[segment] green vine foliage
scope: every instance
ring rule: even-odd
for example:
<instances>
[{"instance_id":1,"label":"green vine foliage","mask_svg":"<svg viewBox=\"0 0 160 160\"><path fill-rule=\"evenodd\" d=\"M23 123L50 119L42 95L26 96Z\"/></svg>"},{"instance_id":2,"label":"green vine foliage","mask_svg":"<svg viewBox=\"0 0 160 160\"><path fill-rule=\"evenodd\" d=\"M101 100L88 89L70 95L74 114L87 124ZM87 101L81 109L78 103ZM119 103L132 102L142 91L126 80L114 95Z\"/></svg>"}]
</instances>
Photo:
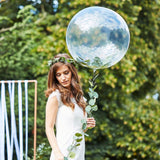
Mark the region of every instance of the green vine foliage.
<instances>
[{"instance_id":1,"label":"green vine foliage","mask_svg":"<svg viewBox=\"0 0 160 160\"><path fill-rule=\"evenodd\" d=\"M90 98L88 104L86 108L86 111L89 117L92 117L92 113L93 111L97 111L98 109L97 105L95 104L96 102L97 97L98 99L98 94L95 90L97 86L95 85L95 81L98 76L99 75L94 73L97 71L94 71L93 77L89 82L91 88L89 88L89 92L88 93ZM73 141L71 145L68 148L68 152L69 152L67 157L64 158L64 160L68 160L69 158L72 159L74 158L76 154L75 155L74 149L76 149L79 145L80 147L80 142L81 142L83 138L82 136L84 135L89 136L89 135L83 132L84 133L75 133L75 136L73 137ZM82 130L85 131L87 129L87 123L86 119L82 119L81 121L82 125ZM88 128L88 129L92 129L90 128Z\"/></svg>"},{"instance_id":2,"label":"green vine foliage","mask_svg":"<svg viewBox=\"0 0 160 160\"><path fill-rule=\"evenodd\" d=\"M64 157L64 160L74 159L76 155L74 151L76 149L77 149L78 146L80 146L80 142L83 140L83 136L82 138L83 134L81 133L75 133L74 137L73 138L72 144L68 147L68 153L67 157Z\"/></svg>"},{"instance_id":3,"label":"green vine foliage","mask_svg":"<svg viewBox=\"0 0 160 160\"><path fill-rule=\"evenodd\" d=\"M88 93L90 98L87 106L86 109L85 109L88 115L88 117L92 117L92 113L93 111L97 111L98 109L97 105L96 104L96 99L98 98L98 94L95 90L97 86L94 84L96 84L95 81L98 76L98 74L96 74L96 70L94 70L93 73L93 77L89 82L90 86L89 91ZM73 141L71 145L68 148L68 152L69 152L67 157L64 158L64 160L68 160L69 158L72 159L74 158L76 154L75 155L74 149L76 149L79 145L80 147L80 142L82 141L83 137L82 137L83 135L88 136L90 135L87 134L83 132L88 128L87 127L87 123L86 119L82 119L81 121L82 125L82 130L84 131L81 133L75 133L75 136L73 137ZM89 128L87 129L92 129L93 128Z\"/></svg>"},{"instance_id":4,"label":"green vine foliage","mask_svg":"<svg viewBox=\"0 0 160 160\"><path fill-rule=\"evenodd\" d=\"M98 110L98 106L96 104L96 99L98 98L98 94L95 90L97 87L97 85L95 85L95 81L98 75L99 74L95 74L95 70L94 73L93 77L89 82L90 85L88 95L89 93L89 98L90 98L88 102L88 104L86 108L86 112L88 113L89 117L92 117L92 113L93 111L97 111Z\"/></svg>"}]
</instances>

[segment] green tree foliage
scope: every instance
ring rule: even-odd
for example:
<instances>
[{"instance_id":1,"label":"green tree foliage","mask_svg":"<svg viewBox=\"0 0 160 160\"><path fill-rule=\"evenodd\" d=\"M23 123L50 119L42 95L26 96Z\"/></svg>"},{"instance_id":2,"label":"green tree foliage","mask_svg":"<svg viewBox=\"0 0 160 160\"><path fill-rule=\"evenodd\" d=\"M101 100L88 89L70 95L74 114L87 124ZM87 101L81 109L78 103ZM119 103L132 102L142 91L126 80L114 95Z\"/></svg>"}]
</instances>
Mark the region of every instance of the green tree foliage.
<instances>
[{"instance_id":1,"label":"green tree foliage","mask_svg":"<svg viewBox=\"0 0 160 160\"><path fill-rule=\"evenodd\" d=\"M129 27L131 38L130 46L128 51L124 58L117 64L107 69L99 70L99 76L96 81L98 86L95 90L100 94L97 103L99 110L94 115L97 121L97 127L87 133L91 136L86 138L86 160L123 160L128 159L133 160L156 160L160 159L160 121L159 117L160 113L160 98L154 99L153 96L160 93L160 44L160 2L156 0L151 1L149 0L111 0L87 0L89 1L77 0L72 1L63 0L59 1L58 8L52 4L58 1L47 1L43 0L41 4L35 3L31 1L5 1L1 2L0 15L0 79L38 79L38 117L37 121L38 135L38 145L44 142L47 142L44 128L45 112L45 106L46 100L44 96L44 90L46 89L47 73L48 72L47 61L57 53L68 52L65 40L66 29L71 18L79 11L87 7L96 5L109 8L120 14L126 21ZM88 82L92 74L92 70L79 66L78 69L85 95L88 99L89 86ZM40 153L40 159L48 159L49 155ZM19 5L25 6L21 11Z\"/></svg>"}]
</instances>

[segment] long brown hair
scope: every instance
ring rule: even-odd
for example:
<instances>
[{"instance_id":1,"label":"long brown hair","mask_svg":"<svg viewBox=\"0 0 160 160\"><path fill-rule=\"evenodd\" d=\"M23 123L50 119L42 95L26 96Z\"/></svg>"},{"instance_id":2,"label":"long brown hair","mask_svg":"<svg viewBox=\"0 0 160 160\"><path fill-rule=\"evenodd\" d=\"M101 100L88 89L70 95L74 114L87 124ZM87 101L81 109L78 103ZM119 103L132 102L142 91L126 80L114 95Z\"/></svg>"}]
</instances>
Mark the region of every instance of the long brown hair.
<instances>
[{"instance_id":1,"label":"long brown hair","mask_svg":"<svg viewBox=\"0 0 160 160\"><path fill-rule=\"evenodd\" d=\"M51 93L57 89L58 89L61 94L61 99L64 105L65 104L67 106L72 108L73 109L75 108L74 104L71 100L71 94L74 97L78 105L82 108L84 113L85 113L85 110L86 104L83 97L83 92L80 85L80 82L77 71L74 65L70 63L56 62L58 63L54 63L50 68L48 75L48 87L46 91L45 92L46 97L48 97ZM68 67L72 74L71 81L71 90L68 89L64 87L60 84L56 78L56 73L59 67L60 67L65 64ZM67 59L71 58L67 54L63 53L64 54L59 54L54 57L54 58L58 58L63 57Z\"/></svg>"}]
</instances>

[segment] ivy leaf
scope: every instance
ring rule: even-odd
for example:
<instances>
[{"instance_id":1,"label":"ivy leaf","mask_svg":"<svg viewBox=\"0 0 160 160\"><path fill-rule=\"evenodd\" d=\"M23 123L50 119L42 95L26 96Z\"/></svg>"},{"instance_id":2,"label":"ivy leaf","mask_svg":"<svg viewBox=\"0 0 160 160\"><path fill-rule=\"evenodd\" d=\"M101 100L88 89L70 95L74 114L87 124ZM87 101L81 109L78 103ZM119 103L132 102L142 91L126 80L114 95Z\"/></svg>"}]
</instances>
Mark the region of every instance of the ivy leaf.
<instances>
[{"instance_id":1,"label":"ivy leaf","mask_svg":"<svg viewBox=\"0 0 160 160\"><path fill-rule=\"evenodd\" d=\"M77 137L81 137L83 135L80 133L75 133L76 138Z\"/></svg>"},{"instance_id":2,"label":"ivy leaf","mask_svg":"<svg viewBox=\"0 0 160 160\"><path fill-rule=\"evenodd\" d=\"M95 103L95 99L90 99L89 101L89 105L93 106Z\"/></svg>"},{"instance_id":3,"label":"ivy leaf","mask_svg":"<svg viewBox=\"0 0 160 160\"><path fill-rule=\"evenodd\" d=\"M89 88L90 93L91 92L94 92L92 88Z\"/></svg>"},{"instance_id":4,"label":"ivy leaf","mask_svg":"<svg viewBox=\"0 0 160 160\"><path fill-rule=\"evenodd\" d=\"M93 94L93 92L89 92L89 95L91 99L94 97Z\"/></svg>"},{"instance_id":5,"label":"ivy leaf","mask_svg":"<svg viewBox=\"0 0 160 160\"><path fill-rule=\"evenodd\" d=\"M86 123L86 119L82 119L81 122L82 123Z\"/></svg>"},{"instance_id":6,"label":"ivy leaf","mask_svg":"<svg viewBox=\"0 0 160 160\"><path fill-rule=\"evenodd\" d=\"M94 92L92 89L92 91L88 93L91 99L92 98L95 97L93 98L98 98L99 96L97 92Z\"/></svg>"},{"instance_id":7,"label":"ivy leaf","mask_svg":"<svg viewBox=\"0 0 160 160\"><path fill-rule=\"evenodd\" d=\"M73 157L74 159L76 154L74 152L70 152L69 154L69 158L73 159Z\"/></svg>"},{"instance_id":8,"label":"ivy leaf","mask_svg":"<svg viewBox=\"0 0 160 160\"><path fill-rule=\"evenodd\" d=\"M88 114L89 114L91 110L91 106L89 104L85 109Z\"/></svg>"},{"instance_id":9,"label":"ivy leaf","mask_svg":"<svg viewBox=\"0 0 160 160\"><path fill-rule=\"evenodd\" d=\"M82 124L82 129L85 130L86 130L87 126L87 123L86 122Z\"/></svg>"},{"instance_id":10,"label":"ivy leaf","mask_svg":"<svg viewBox=\"0 0 160 160\"><path fill-rule=\"evenodd\" d=\"M78 139L75 141L80 142L84 139L82 138Z\"/></svg>"},{"instance_id":11,"label":"ivy leaf","mask_svg":"<svg viewBox=\"0 0 160 160\"><path fill-rule=\"evenodd\" d=\"M94 86L93 82L89 81L90 86L93 87Z\"/></svg>"},{"instance_id":12,"label":"ivy leaf","mask_svg":"<svg viewBox=\"0 0 160 160\"><path fill-rule=\"evenodd\" d=\"M88 93L90 98L93 98L93 96L92 92L90 92Z\"/></svg>"},{"instance_id":13,"label":"ivy leaf","mask_svg":"<svg viewBox=\"0 0 160 160\"><path fill-rule=\"evenodd\" d=\"M78 56L78 58L76 58L76 60L78 63L86 65L86 64L89 65L90 65L90 60L85 60L82 58Z\"/></svg>"},{"instance_id":14,"label":"ivy leaf","mask_svg":"<svg viewBox=\"0 0 160 160\"><path fill-rule=\"evenodd\" d=\"M97 86L96 84L93 89L94 91L97 87Z\"/></svg>"},{"instance_id":15,"label":"ivy leaf","mask_svg":"<svg viewBox=\"0 0 160 160\"><path fill-rule=\"evenodd\" d=\"M83 134L88 137L89 137L89 135L85 133Z\"/></svg>"},{"instance_id":16,"label":"ivy leaf","mask_svg":"<svg viewBox=\"0 0 160 160\"><path fill-rule=\"evenodd\" d=\"M71 151L73 147L71 144L67 149L69 153L70 151L71 153Z\"/></svg>"},{"instance_id":17,"label":"ivy leaf","mask_svg":"<svg viewBox=\"0 0 160 160\"><path fill-rule=\"evenodd\" d=\"M92 107L93 112L94 111L97 111L98 110L98 106L96 105Z\"/></svg>"},{"instance_id":18,"label":"ivy leaf","mask_svg":"<svg viewBox=\"0 0 160 160\"><path fill-rule=\"evenodd\" d=\"M93 96L96 98L100 97L99 96L97 92L93 92Z\"/></svg>"},{"instance_id":19,"label":"ivy leaf","mask_svg":"<svg viewBox=\"0 0 160 160\"><path fill-rule=\"evenodd\" d=\"M82 125L82 129L85 130L87 127L86 119L82 119L81 121Z\"/></svg>"}]
</instances>

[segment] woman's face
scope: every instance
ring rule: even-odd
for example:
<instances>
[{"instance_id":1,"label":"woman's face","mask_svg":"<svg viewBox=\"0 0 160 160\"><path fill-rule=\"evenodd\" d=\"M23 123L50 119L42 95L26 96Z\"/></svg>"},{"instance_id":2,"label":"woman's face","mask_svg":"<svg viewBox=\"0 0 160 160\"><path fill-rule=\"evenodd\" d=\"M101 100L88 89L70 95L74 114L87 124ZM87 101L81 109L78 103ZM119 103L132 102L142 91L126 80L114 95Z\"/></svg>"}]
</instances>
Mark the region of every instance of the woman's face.
<instances>
[{"instance_id":1,"label":"woman's face","mask_svg":"<svg viewBox=\"0 0 160 160\"><path fill-rule=\"evenodd\" d=\"M70 89L71 81L72 74L69 68L65 64L61 66L57 69L56 76L57 81L58 79L59 84L60 84L64 87Z\"/></svg>"}]
</instances>

